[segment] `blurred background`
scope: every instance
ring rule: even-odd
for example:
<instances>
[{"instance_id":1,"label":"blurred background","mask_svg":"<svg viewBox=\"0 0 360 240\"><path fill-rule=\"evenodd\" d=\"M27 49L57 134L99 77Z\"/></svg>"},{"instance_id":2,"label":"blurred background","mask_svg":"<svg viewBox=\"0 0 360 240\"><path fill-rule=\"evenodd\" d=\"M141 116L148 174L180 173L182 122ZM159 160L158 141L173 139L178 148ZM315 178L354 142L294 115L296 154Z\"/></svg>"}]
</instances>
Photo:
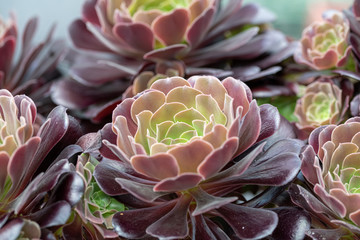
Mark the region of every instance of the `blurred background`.
<instances>
[{"instance_id":1,"label":"blurred background","mask_svg":"<svg viewBox=\"0 0 360 240\"><path fill-rule=\"evenodd\" d=\"M84 1L80 0L0 0L0 16L4 19L8 19L10 11L14 12L17 18L19 30L22 30L28 19L33 16L37 15L40 19L39 24L39 28L35 39L39 40L43 39L53 23L57 24L55 36L60 37L67 37L67 29L70 23L81 15L81 7ZM278 17L274 24L275 28L296 39L300 37L303 28L313 21L321 19L321 13L327 9L336 9L340 10L349 8L354 0L244 0L245 3L254 2L261 4L274 12Z\"/></svg>"}]
</instances>

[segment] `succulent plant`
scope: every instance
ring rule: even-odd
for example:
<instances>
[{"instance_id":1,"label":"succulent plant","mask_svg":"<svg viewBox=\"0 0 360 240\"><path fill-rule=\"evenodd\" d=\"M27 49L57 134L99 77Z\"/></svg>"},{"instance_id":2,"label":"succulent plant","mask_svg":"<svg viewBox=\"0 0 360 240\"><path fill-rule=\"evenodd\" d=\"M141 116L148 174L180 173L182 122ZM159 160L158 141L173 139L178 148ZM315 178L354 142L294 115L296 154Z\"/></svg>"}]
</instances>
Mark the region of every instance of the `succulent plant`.
<instances>
[{"instance_id":1,"label":"succulent plant","mask_svg":"<svg viewBox=\"0 0 360 240\"><path fill-rule=\"evenodd\" d=\"M18 95L14 97L8 90L0 89L0 116L1 140L0 155L2 170L0 174L0 216L1 220L0 233L0 239L16 239L20 237L38 238L54 234L48 229L65 224L71 213L71 207L77 203L83 193L83 184L80 177L72 169L67 160L56 155L56 148L61 144L61 140L68 142L69 133L73 139L77 137L77 132L72 132L72 124L63 107L57 107L51 112L45 122L40 126L35 122L37 110L33 101L25 95ZM68 191L62 193L60 192L70 186ZM51 165L46 171L42 170Z\"/></svg>"},{"instance_id":2,"label":"succulent plant","mask_svg":"<svg viewBox=\"0 0 360 240\"><path fill-rule=\"evenodd\" d=\"M54 29L53 27L44 41L37 44L32 43L38 23L37 18L32 18L28 21L22 35L21 46L15 18L13 14L7 23L0 16L0 54L1 58L0 63L0 88L9 90L13 95L21 94L25 94L33 99L38 108L41 108L42 112L48 114L50 98L49 99L50 82L56 75L56 66L59 60L64 53L65 45L64 41L60 40L52 40L52 36Z\"/></svg>"},{"instance_id":3,"label":"succulent plant","mask_svg":"<svg viewBox=\"0 0 360 240\"><path fill-rule=\"evenodd\" d=\"M295 109L294 115L297 117L298 121L296 124L298 128L308 135L309 135L311 131L320 126L325 125L332 124L336 124L340 123L343 119L345 113L348 108L349 102L349 96L342 96L343 94L341 89L331 81L321 82L323 81L316 81L307 86L306 86L304 94L297 102Z\"/></svg>"},{"instance_id":4,"label":"succulent plant","mask_svg":"<svg viewBox=\"0 0 360 240\"><path fill-rule=\"evenodd\" d=\"M110 114L113 109L122 99L120 95L127 89L126 96L132 97L151 84L154 79L170 76L214 75L224 77L232 75L245 80L261 77L278 72L281 68L274 65L291 56L293 47L282 33L269 28L266 24L274 19L274 15L268 11L255 4L242 5L242 1L233 0L227 1L210 0L190 1L160 1L141 1L89 0L84 3L82 19L74 21L70 28L70 34L75 46L89 53L84 56L79 56L71 68L69 76L60 81L54 86L53 101L73 109L80 110L81 117L88 118L98 121L105 113ZM134 78L134 86L127 90Z\"/></svg>"},{"instance_id":5,"label":"succulent plant","mask_svg":"<svg viewBox=\"0 0 360 240\"><path fill-rule=\"evenodd\" d=\"M76 169L77 173L82 177L85 187L84 197L79 201L75 207L75 212L72 223L66 226L63 230L63 235L65 239L72 239L76 237L79 239L84 239L84 236L89 236L93 239L119 239L117 234L113 229L112 222L112 218L115 213L125 210L125 206L113 197L109 196L102 192L93 177L93 172L98 161L87 153L82 153L78 158Z\"/></svg>"},{"instance_id":6,"label":"succulent plant","mask_svg":"<svg viewBox=\"0 0 360 240\"><path fill-rule=\"evenodd\" d=\"M351 47L348 43L350 26L349 27L349 22L345 16L340 12L333 10L329 10L323 14L323 21L319 22L315 22L310 25L303 31L302 36L298 50L294 55L295 60L299 63L305 64L314 69L319 70L323 70L344 67L347 63L348 59L351 54Z\"/></svg>"},{"instance_id":7,"label":"succulent plant","mask_svg":"<svg viewBox=\"0 0 360 240\"><path fill-rule=\"evenodd\" d=\"M252 208L252 204L263 206L273 198L276 191L269 191L263 202L259 205L253 196L253 202L240 198L241 205L235 203L246 185L281 186L292 180L298 172L300 164L298 155L301 147L300 143L290 139L269 138L279 127L280 117L275 107L266 104L259 107L251 96L251 92L245 84L233 78L227 78L221 82L217 78L210 76L194 76L187 80L180 77L172 77L155 81L148 90L133 98L126 99L113 111L113 123L105 125L100 132L100 152L103 158L95 168L94 176L102 191L111 196L116 196L132 209L116 213L113 218L113 224L116 231L123 238L139 238L147 236L162 238L207 238L227 234L243 238L258 239L269 235L276 229L279 218L276 213L266 209ZM280 154L281 147L288 147L288 152ZM216 219L227 222L218 227ZM269 170L280 168L277 172ZM267 146L263 140L268 139Z\"/></svg>"},{"instance_id":8,"label":"succulent plant","mask_svg":"<svg viewBox=\"0 0 360 240\"><path fill-rule=\"evenodd\" d=\"M359 144L357 139L360 135L360 118L356 117L347 120L344 124L323 126L316 129L312 132L309 138L309 144L303 152L301 171L306 179L313 187L314 196L301 186L293 185L291 190L293 200L298 204L314 214L325 224L320 228L332 228L337 229L332 234L343 235L347 235L360 234L359 207L359 186L357 183L359 169L357 165ZM318 229L314 229L309 233L320 234L326 234ZM333 232L329 231L328 234Z\"/></svg>"}]
</instances>

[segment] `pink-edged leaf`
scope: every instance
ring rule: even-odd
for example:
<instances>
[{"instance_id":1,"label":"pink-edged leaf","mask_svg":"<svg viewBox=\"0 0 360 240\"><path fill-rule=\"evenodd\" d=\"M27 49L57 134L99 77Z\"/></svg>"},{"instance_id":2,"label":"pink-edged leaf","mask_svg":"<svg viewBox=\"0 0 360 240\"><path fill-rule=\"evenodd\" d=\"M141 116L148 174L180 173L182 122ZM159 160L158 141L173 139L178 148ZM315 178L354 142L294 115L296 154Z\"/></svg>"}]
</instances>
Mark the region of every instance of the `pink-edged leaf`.
<instances>
[{"instance_id":1,"label":"pink-edged leaf","mask_svg":"<svg viewBox=\"0 0 360 240\"><path fill-rule=\"evenodd\" d=\"M194 49L200 44L204 37L210 25L214 15L215 10L213 6L205 11L193 22L191 26L187 32L187 39L192 49Z\"/></svg>"},{"instance_id":2,"label":"pink-edged leaf","mask_svg":"<svg viewBox=\"0 0 360 240\"><path fill-rule=\"evenodd\" d=\"M233 78L232 77L228 77L222 81L223 86L224 86L227 91L228 95L234 99L233 102L233 110L235 114L237 107L242 106L243 108L243 116L248 110L249 106L249 102L251 102L252 98L252 94L250 88L245 84L241 81Z\"/></svg>"},{"instance_id":3,"label":"pink-edged leaf","mask_svg":"<svg viewBox=\"0 0 360 240\"><path fill-rule=\"evenodd\" d=\"M191 201L191 197L182 195L178 200L174 208L169 212L158 220L152 224L146 229L146 233L152 236L157 237L161 239L166 238L173 238L182 239L187 236L189 232L187 220L188 212L189 205Z\"/></svg>"},{"instance_id":4,"label":"pink-edged leaf","mask_svg":"<svg viewBox=\"0 0 360 240\"><path fill-rule=\"evenodd\" d=\"M128 98L123 101L114 109L112 117L112 122L115 122L116 117L119 116L123 116L126 118L128 127L131 134L134 136L137 130L137 126L133 120L132 121L131 112L132 103L136 100L132 98Z\"/></svg>"},{"instance_id":5,"label":"pink-edged leaf","mask_svg":"<svg viewBox=\"0 0 360 240\"><path fill-rule=\"evenodd\" d=\"M101 63L96 62L85 66L80 66L71 68L70 75L77 81L87 86L92 86L94 87L100 85L120 79L120 78L129 76L128 70L123 71L117 68Z\"/></svg>"},{"instance_id":6,"label":"pink-edged leaf","mask_svg":"<svg viewBox=\"0 0 360 240\"><path fill-rule=\"evenodd\" d=\"M260 109L257 105L256 101L254 99L250 104L249 110L243 118L243 122L242 123L238 129L234 130L235 135L233 135L233 127L232 125L229 132L229 136L237 136L239 139L239 146L235 155L236 156L240 154L246 150L255 143L259 136L261 128L261 122Z\"/></svg>"},{"instance_id":7,"label":"pink-edged leaf","mask_svg":"<svg viewBox=\"0 0 360 240\"><path fill-rule=\"evenodd\" d=\"M8 164L10 159L9 155L5 152L0 152L0 167L1 165L0 172L0 191L3 192L4 192L4 190L3 188L7 178L8 174ZM1 225L0 227L1 229Z\"/></svg>"},{"instance_id":8,"label":"pink-edged leaf","mask_svg":"<svg viewBox=\"0 0 360 240\"><path fill-rule=\"evenodd\" d=\"M192 212L192 216L195 216L203 214L211 210L216 209L224 205L228 204L237 200L239 198L235 197L229 197L225 198L213 196L209 194L203 190L199 187L198 188L194 188L188 191L190 192L190 193L194 198L196 202L196 207L194 211Z\"/></svg>"},{"instance_id":9,"label":"pink-edged leaf","mask_svg":"<svg viewBox=\"0 0 360 240\"><path fill-rule=\"evenodd\" d=\"M261 127L259 136L257 140L257 142L258 142L269 137L275 133L278 129L280 125L281 118L279 112L277 108L269 104L264 104L260 106Z\"/></svg>"},{"instance_id":10,"label":"pink-edged leaf","mask_svg":"<svg viewBox=\"0 0 360 240\"><path fill-rule=\"evenodd\" d=\"M220 171L228 162L232 160L237 149L239 144L239 142L238 138L234 137L229 139L220 147L221 148L216 149L209 155L205 158L203 162L199 165L198 170L199 174L205 179L206 179L212 176Z\"/></svg>"},{"instance_id":11,"label":"pink-edged leaf","mask_svg":"<svg viewBox=\"0 0 360 240\"><path fill-rule=\"evenodd\" d=\"M146 25L142 23L121 23L114 26L113 30L114 34L131 48L138 52L145 52L145 53L150 51L153 50L154 44L154 36L152 30Z\"/></svg>"},{"instance_id":12,"label":"pink-edged leaf","mask_svg":"<svg viewBox=\"0 0 360 240\"><path fill-rule=\"evenodd\" d=\"M145 54L144 57L145 60L154 60L152 61L160 60L164 60L175 59L178 54L188 47L187 45L181 44L176 44L162 48L154 50Z\"/></svg>"},{"instance_id":13,"label":"pink-edged leaf","mask_svg":"<svg viewBox=\"0 0 360 240\"><path fill-rule=\"evenodd\" d=\"M9 72L11 65L13 56L15 51L16 43L16 39L13 37L8 37L5 41L1 43L0 48L0 71L2 71L6 78L10 78L10 70Z\"/></svg>"},{"instance_id":14,"label":"pink-edged leaf","mask_svg":"<svg viewBox=\"0 0 360 240\"><path fill-rule=\"evenodd\" d=\"M169 45L181 43L183 39L189 23L189 14L187 10L182 8L178 8L171 12L171 13L160 16L153 21L152 26L153 31L156 37L165 45Z\"/></svg>"},{"instance_id":15,"label":"pink-edged leaf","mask_svg":"<svg viewBox=\"0 0 360 240\"><path fill-rule=\"evenodd\" d=\"M16 215L17 214L23 211L29 204L35 198L39 195L43 194L48 191L49 191L55 186L59 179L62 174L69 171L70 166L67 160L64 159L57 162L50 167L45 173L41 173L34 178L9 207L15 210Z\"/></svg>"},{"instance_id":16,"label":"pink-edged leaf","mask_svg":"<svg viewBox=\"0 0 360 240\"><path fill-rule=\"evenodd\" d=\"M140 155L135 156L131 158L131 163L136 171L147 176L158 179L162 179L170 177L174 177L178 175L179 169L176 159L172 155L165 153L159 153L152 156Z\"/></svg>"},{"instance_id":17,"label":"pink-edged leaf","mask_svg":"<svg viewBox=\"0 0 360 240\"><path fill-rule=\"evenodd\" d=\"M228 204L216 210L226 221L232 228L238 237L242 239L259 239L267 236L271 234L275 229L278 223L278 219L277 214L269 210L253 208L251 208L233 204Z\"/></svg>"},{"instance_id":18,"label":"pink-edged leaf","mask_svg":"<svg viewBox=\"0 0 360 240\"><path fill-rule=\"evenodd\" d=\"M14 152L8 165L8 173L11 179L12 184L10 189L8 193L8 198L11 194L16 196L19 193L25 188L28 183L28 179L31 177L29 173L29 169L38 169L39 165L34 166L34 157L40 145L41 139L38 137L33 137L20 147ZM23 166L20 169L19 166Z\"/></svg>"},{"instance_id":19,"label":"pink-edged leaf","mask_svg":"<svg viewBox=\"0 0 360 240\"><path fill-rule=\"evenodd\" d=\"M199 175L194 173L185 173L178 176L172 178L168 178L161 181L154 186L154 191L159 192L173 192L185 190L194 187L204 179Z\"/></svg>"},{"instance_id":20,"label":"pink-edged leaf","mask_svg":"<svg viewBox=\"0 0 360 240\"><path fill-rule=\"evenodd\" d=\"M332 210L331 210L320 201L311 193L304 188L299 185L293 184L291 184L288 190L291 199L293 203L306 210L310 212L311 213L317 213L324 214L324 213L330 216L335 217L335 216Z\"/></svg>"},{"instance_id":21,"label":"pink-edged leaf","mask_svg":"<svg viewBox=\"0 0 360 240\"><path fill-rule=\"evenodd\" d=\"M22 228L24 225L24 220L20 218L17 218L10 221L4 226L0 229L0 239L13 240L17 240L20 235Z\"/></svg>"},{"instance_id":22,"label":"pink-edged leaf","mask_svg":"<svg viewBox=\"0 0 360 240\"><path fill-rule=\"evenodd\" d=\"M330 240L337 240L342 238L343 236L348 235L349 235L349 232L345 230L347 229L341 228L338 228L334 229L310 229L307 233L308 236L312 238L310 239L317 240L321 240L325 239Z\"/></svg>"},{"instance_id":23,"label":"pink-edged leaf","mask_svg":"<svg viewBox=\"0 0 360 240\"><path fill-rule=\"evenodd\" d=\"M29 216L30 219L36 222L40 225L40 227L44 228L63 225L65 224L70 216L71 212L71 207L68 202L64 201L59 201L57 202L47 206L44 208L34 213Z\"/></svg>"},{"instance_id":24,"label":"pink-edged leaf","mask_svg":"<svg viewBox=\"0 0 360 240\"><path fill-rule=\"evenodd\" d=\"M121 162L107 159L103 159L95 168L93 175L102 191L111 196L119 195L127 193L115 180L117 178L122 178L131 179L134 181L150 184L149 182L145 180L141 181L141 179L136 178L136 172L130 167Z\"/></svg>"},{"instance_id":25,"label":"pink-edged leaf","mask_svg":"<svg viewBox=\"0 0 360 240\"><path fill-rule=\"evenodd\" d=\"M310 183L314 185L318 183L319 183L319 177L322 178L321 174L321 169L317 159L316 160L316 155L311 145L308 145L302 153L301 160L302 158L301 170L304 176Z\"/></svg>"},{"instance_id":26,"label":"pink-edged leaf","mask_svg":"<svg viewBox=\"0 0 360 240\"><path fill-rule=\"evenodd\" d=\"M322 187L318 184L316 184L313 189L315 193L319 196L321 200L342 218L346 216L347 211L346 207L340 200L335 197L331 195Z\"/></svg>"},{"instance_id":27,"label":"pink-edged leaf","mask_svg":"<svg viewBox=\"0 0 360 240\"><path fill-rule=\"evenodd\" d=\"M149 202L153 202L154 201L158 198L160 197L169 194L166 192L155 192L153 189L153 185L149 185L129 180L122 178L116 178L115 180L122 188L130 193L134 196L143 201Z\"/></svg>"},{"instance_id":28,"label":"pink-edged leaf","mask_svg":"<svg viewBox=\"0 0 360 240\"><path fill-rule=\"evenodd\" d=\"M146 230L149 226L155 222L171 210L175 206L176 201L171 201L152 207L125 211L116 213L113 217L113 225L115 230L119 235L119 236L123 237L127 239L134 239L141 238L146 236Z\"/></svg>"},{"instance_id":29,"label":"pink-edged leaf","mask_svg":"<svg viewBox=\"0 0 360 240\"><path fill-rule=\"evenodd\" d=\"M92 23L100 26L100 22L95 9L96 7L97 0L88 0L83 4L82 11L82 15L85 21L88 21Z\"/></svg>"}]
</instances>

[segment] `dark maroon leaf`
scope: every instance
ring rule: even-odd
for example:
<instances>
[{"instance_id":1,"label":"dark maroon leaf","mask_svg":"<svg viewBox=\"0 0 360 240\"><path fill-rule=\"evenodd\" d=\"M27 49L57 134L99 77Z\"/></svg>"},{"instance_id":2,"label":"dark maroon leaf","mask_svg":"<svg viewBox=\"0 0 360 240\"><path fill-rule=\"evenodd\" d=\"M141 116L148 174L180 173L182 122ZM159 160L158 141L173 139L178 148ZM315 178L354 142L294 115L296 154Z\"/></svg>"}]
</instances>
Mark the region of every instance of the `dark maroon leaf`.
<instances>
[{"instance_id":1,"label":"dark maroon leaf","mask_svg":"<svg viewBox=\"0 0 360 240\"><path fill-rule=\"evenodd\" d=\"M13 37L8 37L0 46L0 71L4 73L5 73L5 78L9 78L11 76L7 76L10 75L9 69L11 65L11 61L15 50L16 43L16 39Z\"/></svg>"},{"instance_id":2,"label":"dark maroon leaf","mask_svg":"<svg viewBox=\"0 0 360 240\"><path fill-rule=\"evenodd\" d=\"M336 228L338 229L310 229L307 234L311 239L316 240L325 240L323 239L330 240L338 240L345 235L350 234L345 229L341 228Z\"/></svg>"},{"instance_id":3,"label":"dark maroon leaf","mask_svg":"<svg viewBox=\"0 0 360 240\"><path fill-rule=\"evenodd\" d=\"M217 197L211 195L206 192L199 187L188 190L190 193L194 198L196 202L196 207L194 211L192 213L193 217L204 213L216 208L218 208L229 203L233 202L237 200L237 197L229 197L225 198Z\"/></svg>"},{"instance_id":4,"label":"dark maroon leaf","mask_svg":"<svg viewBox=\"0 0 360 240\"><path fill-rule=\"evenodd\" d=\"M24 222L21 218L17 218L10 221L4 226L0 229L0 239L12 240L16 240L20 236L21 230L24 224Z\"/></svg>"},{"instance_id":5,"label":"dark maroon leaf","mask_svg":"<svg viewBox=\"0 0 360 240\"><path fill-rule=\"evenodd\" d=\"M29 218L34 221L38 223L41 227L42 228L46 228L55 226L59 226L65 224L70 216L71 212L71 206L65 201L59 201L57 202L52 204L30 215Z\"/></svg>"},{"instance_id":6,"label":"dark maroon leaf","mask_svg":"<svg viewBox=\"0 0 360 240\"><path fill-rule=\"evenodd\" d=\"M258 136L257 142L258 142L269 137L274 134L277 129L279 128L281 119L280 120L280 115L276 107L273 106L269 104L264 104L260 106L261 127L259 138Z\"/></svg>"},{"instance_id":7,"label":"dark maroon leaf","mask_svg":"<svg viewBox=\"0 0 360 240\"><path fill-rule=\"evenodd\" d=\"M277 214L269 210L253 208L251 208L233 204L228 204L216 210L227 222L232 228L239 238L244 239L257 239L271 235L278 223L278 219Z\"/></svg>"},{"instance_id":8,"label":"dark maroon leaf","mask_svg":"<svg viewBox=\"0 0 360 240\"><path fill-rule=\"evenodd\" d=\"M148 202L152 202L158 198L162 196L166 195L169 193L163 192L154 192L153 188L155 187L152 185L148 185L129 180L122 178L115 178L115 181L119 184L120 184L122 188L141 200Z\"/></svg>"},{"instance_id":9,"label":"dark maroon leaf","mask_svg":"<svg viewBox=\"0 0 360 240\"><path fill-rule=\"evenodd\" d=\"M162 204L152 207L142 209L130 210L125 211L116 213L113 217L113 225L115 230L120 236L128 239L141 238L146 235L146 230L149 226L155 222L171 210L175 206L176 201L172 201Z\"/></svg>"},{"instance_id":10,"label":"dark maroon leaf","mask_svg":"<svg viewBox=\"0 0 360 240\"><path fill-rule=\"evenodd\" d=\"M255 160L249 167L237 180L239 183L254 184L258 185L275 186L284 185L288 183L295 178L299 171L301 162L298 154L291 153L285 152L278 155L269 159L264 157L260 159ZM282 151L284 149L278 149Z\"/></svg>"},{"instance_id":11,"label":"dark maroon leaf","mask_svg":"<svg viewBox=\"0 0 360 240\"><path fill-rule=\"evenodd\" d=\"M59 180L55 188L53 189L48 201L47 204L51 204L56 202L60 200L64 200L66 201L72 206L76 205L80 200L84 194L85 184L81 176L77 175L79 174L75 172L67 172L69 173L64 173Z\"/></svg>"},{"instance_id":12,"label":"dark maroon leaf","mask_svg":"<svg viewBox=\"0 0 360 240\"><path fill-rule=\"evenodd\" d=\"M76 214L74 214L74 218L72 222L69 224L63 227L62 230L63 236L65 240L75 240L82 239L82 219Z\"/></svg>"},{"instance_id":13,"label":"dark maroon leaf","mask_svg":"<svg viewBox=\"0 0 360 240\"><path fill-rule=\"evenodd\" d=\"M202 215L198 215L196 216L189 216L191 217L192 229L192 239L201 239L216 240L216 238L206 223L203 216Z\"/></svg>"},{"instance_id":14,"label":"dark maroon leaf","mask_svg":"<svg viewBox=\"0 0 360 240\"><path fill-rule=\"evenodd\" d=\"M149 226L145 231L152 236L160 238L160 239L165 238L170 238L181 239L186 237L189 233L188 225L187 220L188 210L191 199L191 197L187 195L182 195L177 201L176 205L172 210L155 222Z\"/></svg>"},{"instance_id":15,"label":"dark maroon leaf","mask_svg":"<svg viewBox=\"0 0 360 240\"><path fill-rule=\"evenodd\" d=\"M190 44L191 49L195 49L199 44L204 37L206 32L207 32L212 20L215 11L214 7L212 7L203 12L202 12L200 16L194 21L189 29L188 28L187 35L187 39Z\"/></svg>"},{"instance_id":16,"label":"dark maroon leaf","mask_svg":"<svg viewBox=\"0 0 360 240\"><path fill-rule=\"evenodd\" d=\"M272 209L279 217L279 221L277 227L271 236L274 240L276 239L299 240L304 239L306 232L310 229L311 221L310 216L306 211L295 208L289 207L281 207Z\"/></svg>"}]
</instances>

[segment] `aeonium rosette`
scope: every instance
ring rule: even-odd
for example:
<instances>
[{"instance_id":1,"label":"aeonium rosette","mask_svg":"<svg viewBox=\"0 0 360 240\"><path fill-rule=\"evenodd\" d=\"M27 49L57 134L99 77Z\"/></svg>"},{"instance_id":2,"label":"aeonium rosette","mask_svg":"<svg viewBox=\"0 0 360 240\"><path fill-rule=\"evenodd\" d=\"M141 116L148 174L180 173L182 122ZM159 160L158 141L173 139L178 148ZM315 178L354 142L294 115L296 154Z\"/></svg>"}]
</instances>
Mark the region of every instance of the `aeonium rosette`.
<instances>
[{"instance_id":1,"label":"aeonium rosette","mask_svg":"<svg viewBox=\"0 0 360 240\"><path fill-rule=\"evenodd\" d=\"M240 81L230 77L221 81L211 76L194 76L186 80L180 77L172 77L155 81L148 90L132 98L125 99L113 112L113 123L105 125L100 134L103 140L100 150L103 160L95 167L94 176L102 191L111 196L116 196L129 207L136 208L115 214L113 218L114 229L123 238L140 238L146 236L162 238L183 238L188 237L206 239L227 230L219 229L211 219L216 216L224 219L234 231L236 236L241 238L256 239L267 236L273 232L278 222L278 215L269 210L231 204L238 199L231 193L247 184L274 186L284 185L296 176L299 169L298 144L290 140L279 141L267 147L260 141L272 135L279 128L280 117L276 108L270 105L258 106L247 86ZM247 150L250 151L235 162L231 161ZM283 155L278 151L285 146L290 150ZM276 173L269 170L278 167L282 170ZM205 233L200 229L210 229Z\"/></svg>"},{"instance_id":2,"label":"aeonium rosette","mask_svg":"<svg viewBox=\"0 0 360 240\"><path fill-rule=\"evenodd\" d=\"M323 14L324 21L319 22L315 22L309 26L302 32L301 45L298 50L298 51L294 56L296 61L299 63L305 64L316 70L324 70L333 68L344 67L346 64L351 54L351 46L348 45L349 31L350 27L348 21L342 13L337 11L328 11Z\"/></svg>"},{"instance_id":3,"label":"aeonium rosette","mask_svg":"<svg viewBox=\"0 0 360 240\"><path fill-rule=\"evenodd\" d=\"M312 130L320 126L330 124L337 124L341 122L345 113L348 108L349 102L349 97L335 84L331 81L316 81L306 87L304 95L297 101L294 114L298 118L298 122L296 124L298 128L304 132L308 136Z\"/></svg>"},{"instance_id":4,"label":"aeonium rosette","mask_svg":"<svg viewBox=\"0 0 360 240\"><path fill-rule=\"evenodd\" d=\"M309 145L305 150L303 154L303 160L301 168L302 172L305 177L313 186L313 191L321 201L313 197L306 190L299 186L293 185L291 190L293 200L300 205L319 216L326 223L325 215L329 219L325 228L330 228L342 226L350 229L353 234L360 234L360 190L359 180L360 118L357 117L347 120L344 124L323 126L316 129L311 133L309 140ZM337 234L342 235L350 234L339 227ZM312 230L317 235L319 230Z\"/></svg>"}]
</instances>

